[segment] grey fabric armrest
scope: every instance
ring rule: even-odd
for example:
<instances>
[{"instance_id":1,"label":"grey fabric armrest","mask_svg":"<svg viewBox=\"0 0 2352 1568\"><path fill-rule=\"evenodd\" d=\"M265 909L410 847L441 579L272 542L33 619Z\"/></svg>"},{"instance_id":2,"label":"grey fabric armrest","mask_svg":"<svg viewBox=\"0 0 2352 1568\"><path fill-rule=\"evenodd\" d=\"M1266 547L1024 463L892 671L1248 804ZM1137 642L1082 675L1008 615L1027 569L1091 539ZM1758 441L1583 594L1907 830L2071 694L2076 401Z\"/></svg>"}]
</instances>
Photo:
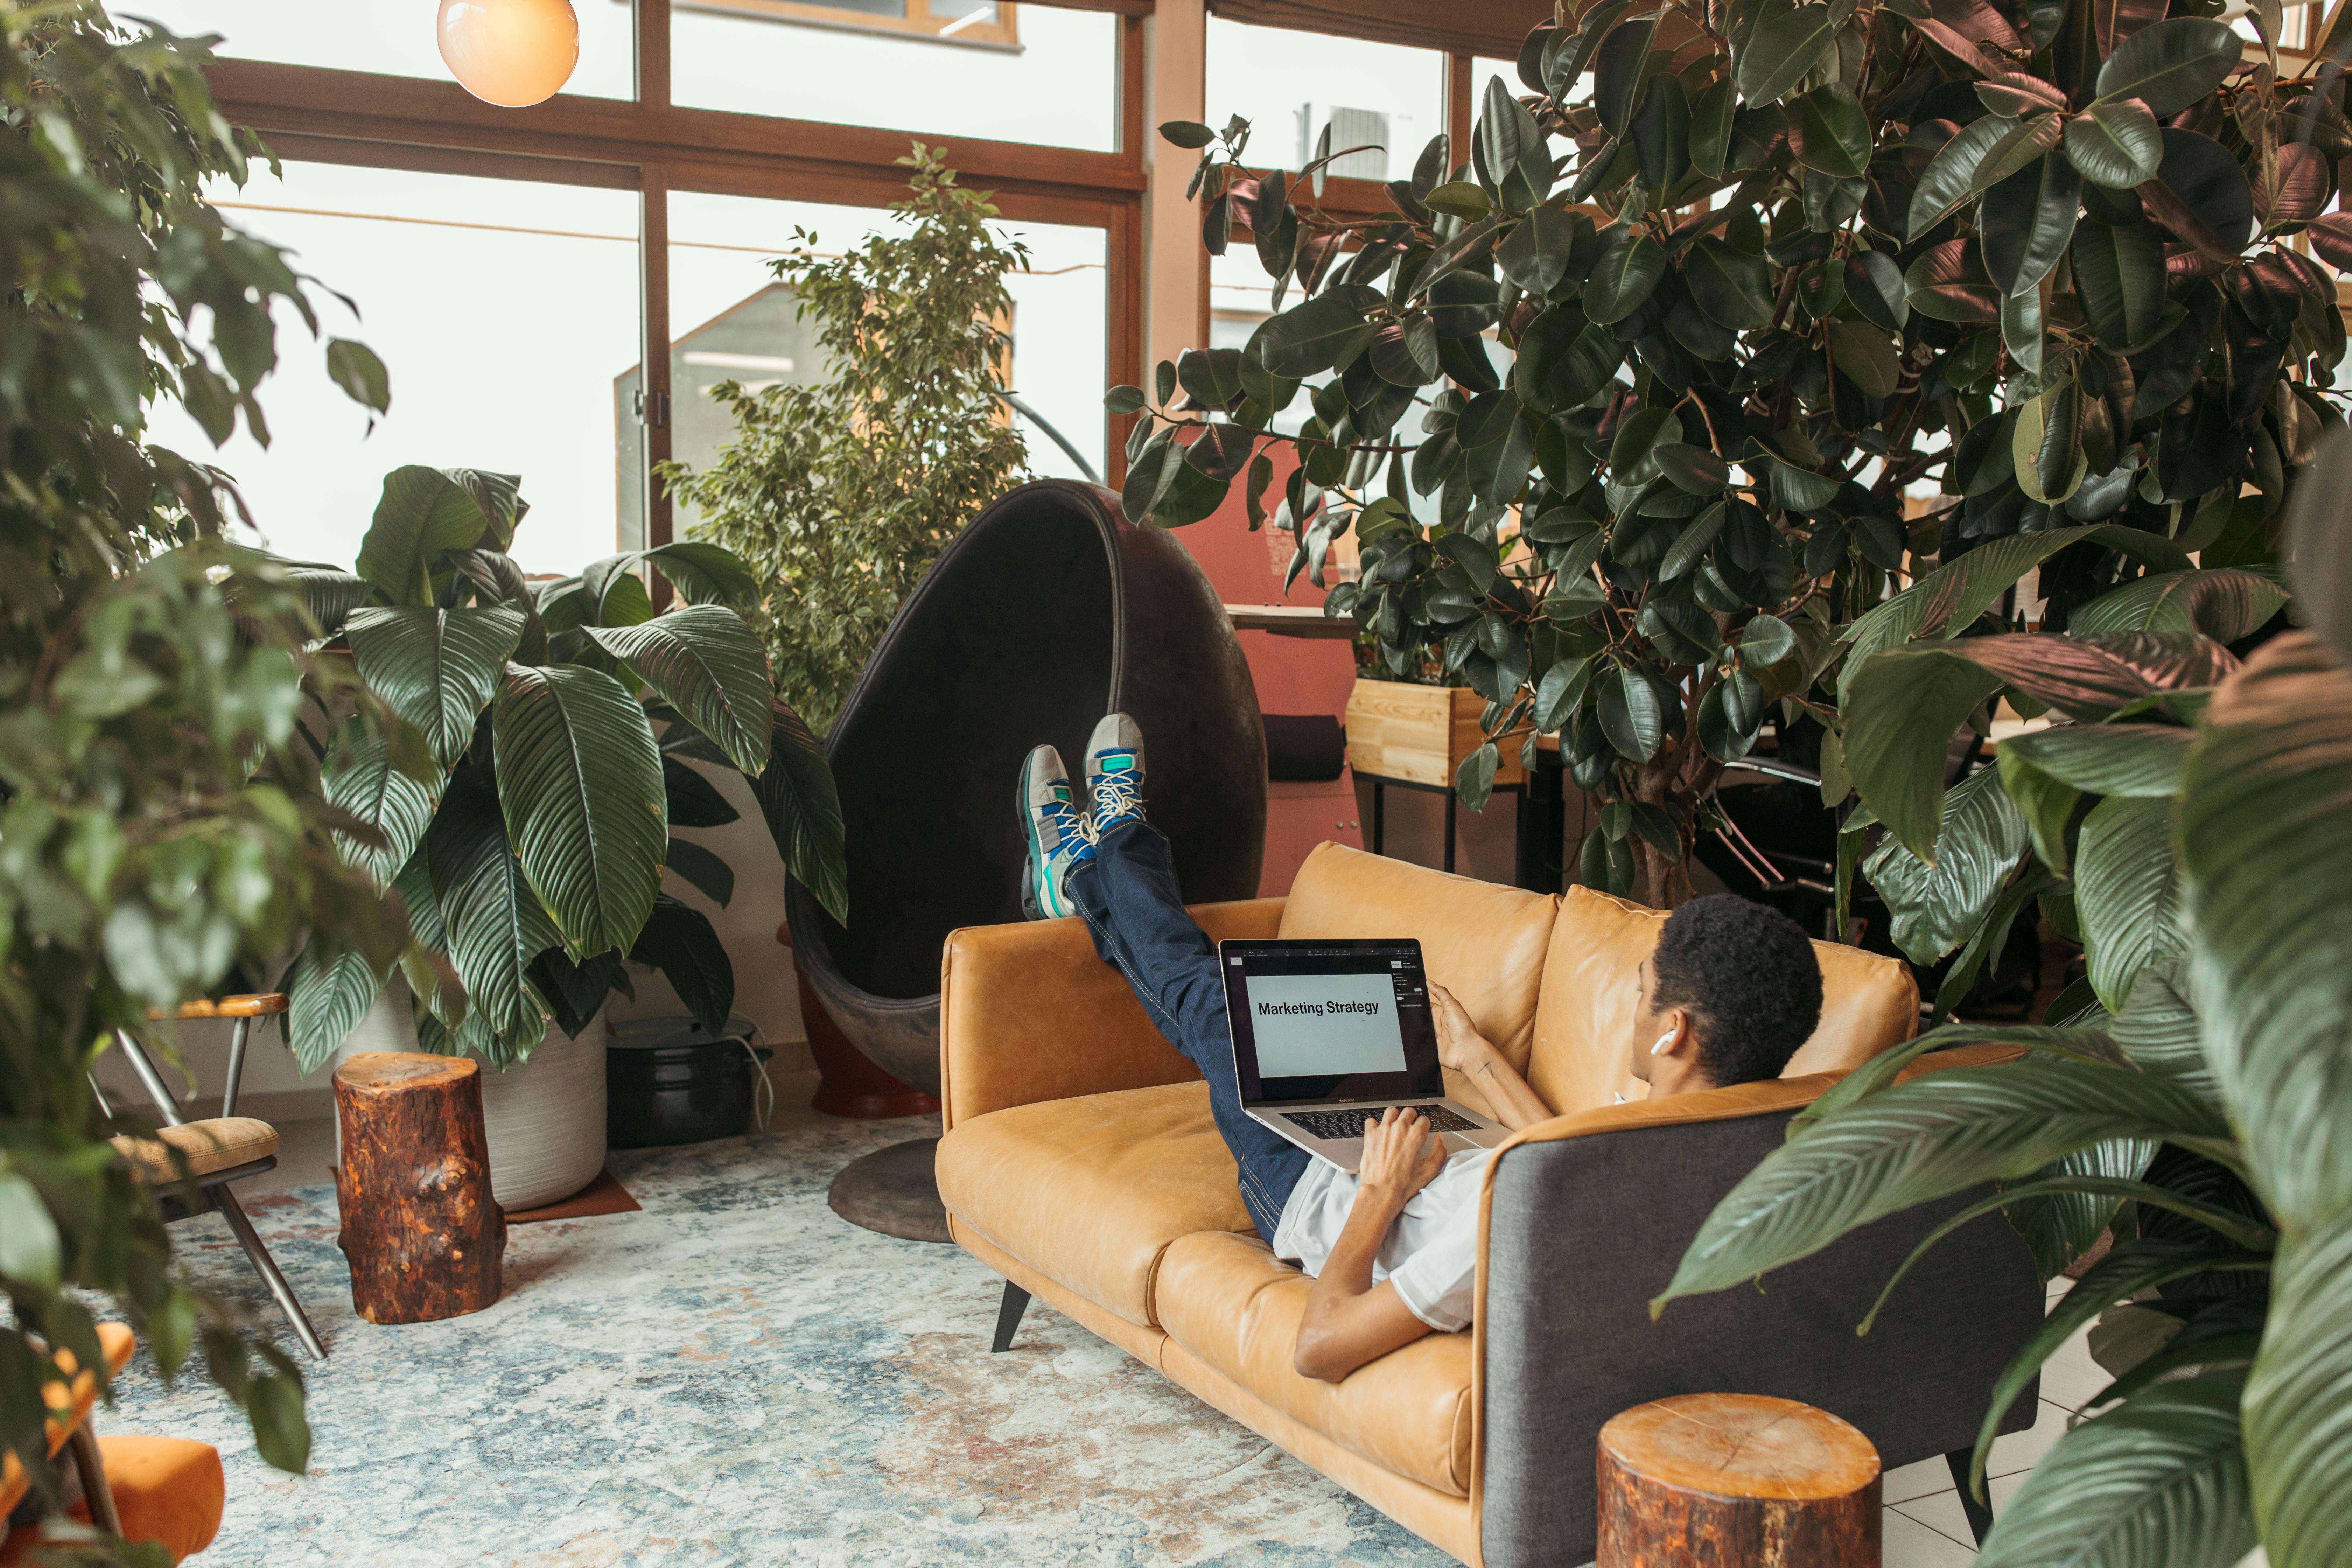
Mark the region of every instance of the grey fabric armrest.
<instances>
[{"instance_id":1,"label":"grey fabric armrest","mask_svg":"<svg viewBox=\"0 0 2352 1568\"><path fill-rule=\"evenodd\" d=\"M1486 1568L1589 1563L1596 1552L1595 1447L1600 1427L1619 1412L1652 1399L1699 1392L1752 1393L1800 1400L1849 1419L1874 1441L1887 1469L1973 1445L1996 1379L2042 1319L2045 1292L2027 1247L1998 1213L1948 1237L1902 1281L1867 1337L1853 1331L1916 1242L1978 1194L1968 1194L1888 1217L1750 1286L1673 1302L1654 1323L1646 1303L1667 1285L1685 1246L1719 1199L1783 1140L1789 1121L1826 1080L1723 1091L1725 1106L1706 1121L1599 1113L1574 1122L1624 1121L1548 1137L1543 1128L1506 1148L1493 1165L1481 1288L1480 1533ZM2034 1422L2036 1388L2028 1388L2002 1428L2020 1431Z\"/></svg>"}]
</instances>

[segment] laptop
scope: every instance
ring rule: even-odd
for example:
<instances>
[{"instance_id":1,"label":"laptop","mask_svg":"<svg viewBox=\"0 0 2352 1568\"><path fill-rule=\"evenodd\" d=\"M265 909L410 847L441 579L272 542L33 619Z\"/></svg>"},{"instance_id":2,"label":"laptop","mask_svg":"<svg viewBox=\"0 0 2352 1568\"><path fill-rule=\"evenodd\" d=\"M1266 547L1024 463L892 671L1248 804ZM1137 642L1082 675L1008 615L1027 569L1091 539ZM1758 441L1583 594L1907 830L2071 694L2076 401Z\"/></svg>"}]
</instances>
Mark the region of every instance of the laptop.
<instances>
[{"instance_id":1,"label":"laptop","mask_svg":"<svg viewBox=\"0 0 2352 1568\"><path fill-rule=\"evenodd\" d=\"M1223 941L1218 946L1241 1100L1247 1115L1310 1153L1352 1173L1361 1163L1363 1124L1391 1105L1416 1109L1433 1124L1450 1152L1500 1145L1509 1131L1489 1117L1446 1098L1420 944L1416 939Z\"/></svg>"}]
</instances>

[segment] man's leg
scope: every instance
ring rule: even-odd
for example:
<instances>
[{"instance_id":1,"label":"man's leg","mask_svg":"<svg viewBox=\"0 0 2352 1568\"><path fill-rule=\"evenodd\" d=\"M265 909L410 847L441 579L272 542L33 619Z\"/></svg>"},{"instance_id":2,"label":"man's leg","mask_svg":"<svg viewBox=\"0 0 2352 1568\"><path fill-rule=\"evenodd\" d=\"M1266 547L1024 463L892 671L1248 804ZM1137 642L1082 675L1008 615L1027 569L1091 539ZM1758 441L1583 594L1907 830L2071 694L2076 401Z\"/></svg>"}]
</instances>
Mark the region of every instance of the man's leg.
<instances>
[{"instance_id":1,"label":"man's leg","mask_svg":"<svg viewBox=\"0 0 2352 1568\"><path fill-rule=\"evenodd\" d=\"M1072 868L1066 889L1087 924L1099 955L1118 967L1158 1028L1180 1052L1200 1068L1208 1082L1214 1122L1240 1167L1241 1194L1262 1236L1273 1238L1282 1210L1311 1156L1245 1114L1241 1105L1223 986L1213 943L1185 910L1166 838L1138 816L1117 822L1097 839L1093 858Z\"/></svg>"}]
</instances>

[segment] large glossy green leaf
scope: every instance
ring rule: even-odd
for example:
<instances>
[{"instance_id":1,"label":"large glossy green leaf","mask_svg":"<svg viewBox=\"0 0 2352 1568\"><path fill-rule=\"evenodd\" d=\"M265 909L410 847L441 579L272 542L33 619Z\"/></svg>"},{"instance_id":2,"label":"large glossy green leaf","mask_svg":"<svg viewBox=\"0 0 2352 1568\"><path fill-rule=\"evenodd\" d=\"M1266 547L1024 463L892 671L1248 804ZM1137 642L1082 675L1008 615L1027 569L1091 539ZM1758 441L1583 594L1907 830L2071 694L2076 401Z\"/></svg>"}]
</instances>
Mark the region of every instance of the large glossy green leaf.
<instances>
[{"instance_id":1,"label":"large glossy green leaf","mask_svg":"<svg viewBox=\"0 0 2352 1568\"><path fill-rule=\"evenodd\" d=\"M708 1033L723 1034L735 994L735 976L726 950L706 916L665 894L658 900L629 954L631 961L656 969L667 979L682 1004Z\"/></svg>"},{"instance_id":2,"label":"large glossy green leaf","mask_svg":"<svg viewBox=\"0 0 2352 1568\"><path fill-rule=\"evenodd\" d=\"M492 521L473 492L450 473L414 465L394 469L386 479L371 526L362 539L357 560L357 570L394 605L425 605L432 603L432 570L444 552L474 547L493 531Z\"/></svg>"},{"instance_id":3,"label":"large glossy green leaf","mask_svg":"<svg viewBox=\"0 0 2352 1568\"><path fill-rule=\"evenodd\" d=\"M2242 39L2224 23L2200 18L2175 17L2147 26L2124 41L2100 68L2096 80L2097 99L2105 103L2137 98L2158 118L2171 116L2214 90L2242 61Z\"/></svg>"},{"instance_id":4,"label":"large glossy green leaf","mask_svg":"<svg viewBox=\"0 0 2352 1568\"><path fill-rule=\"evenodd\" d=\"M1628 226L1604 232L1605 242L1583 289L1582 300L1587 316L1594 324L1612 324L1633 314L1652 294L1666 266L1666 253L1653 240Z\"/></svg>"},{"instance_id":5,"label":"large glossy green leaf","mask_svg":"<svg viewBox=\"0 0 2352 1568\"><path fill-rule=\"evenodd\" d=\"M2063 143L2066 156L2087 182L2105 187L2119 189L2133 187L2156 177L2162 159L2162 139L2153 116L2136 100L2097 103L2066 122Z\"/></svg>"},{"instance_id":6,"label":"large glossy green leaf","mask_svg":"<svg viewBox=\"0 0 2352 1568\"><path fill-rule=\"evenodd\" d=\"M1594 704L1600 725L1611 746L1628 761L1643 762L1654 754L1664 737L1664 717L1655 690L1637 671L1621 668L1602 672L1594 684Z\"/></svg>"},{"instance_id":7,"label":"large glossy green leaf","mask_svg":"<svg viewBox=\"0 0 2352 1568\"><path fill-rule=\"evenodd\" d=\"M2244 1447L2252 1474L2254 1510L2274 1568L2341 1568L2347 1549L2345 1500L2352 1495L2352 1208L2345 1208L2322 1222L2293 1231L2278 1254L2262 1346L2243 1395Z\"/></svg>"},{"instance_id":8,"label":"large glossy green leaf","mask_svg":"<svg viewBox=\"0 0 2352 1568\"><path fill-rule=\"evenodd\" d=\"M2205 1024L2208 1056L2245 1138L2255 1189L2288 1227L2330 1222L2352 1204L2352 1140L2344 1134L2347 1103L2352 1103L2352 1055L2345 1050L2345 1022L2352 1011L2352 677L2320 642L2297 631L2271 640L2215 693L2183 781L2180 833L2190 915L2197 933L2189 986Z\"/></svg>"},{"instance_id":9,"label":"large glossy green leaf","mask_svg":"<svg viewBox=\"0 0 2352 1568\"><path fill-rule=\"evenodd\" d=\"M2101 721L2151 693L2196 689L2215 685L2236 668L2236 660L2217 644L2190 633L2105 633L2074 637L2042 634L1962 638L1945 646L1957 657L1964 657L2035 700L2084 721Z\"/></svg>"},{"instance_id":10,"label":"large glossy green leaf","mask_svg":"<svg viewBox=\"0 0 2352 1568\"><path fill-rule=\"evenodd\" d=\"M2108 1025L2109 1038L2141 1069L2175 1079L2218 1104L2221 1093L2205 1054L2199 1016L2186 995L2186 962L2175 958L2157 961L2140 973L2124 1009Z\"/></svg>"},{"instance_id":11,"label":"large glossy green leaf","mask_svg":"<svg viewBox=\"0 0 2352 1568\"><path fill-rule=\"evenodd\" d=\"M472 740L476 719L489 701L509 658L520 646L528 620L521 607L504 605L451 610L404 605L357 610L348 618L347 631L359 675L402 717L423 732L444 767L452 765Z\"/></svg>"},{"instance_id":12,"label":"large glossy green leaf","mask_svg":"<svg viewBox=\"0 0 2352 1568\"><path fill-rule=\"evenodd\" d=\"M2036 1466L2015 1498L2000 1510L1977 1561L1985 1568L2195 1568L2234 1564L2255 1544L2237 1408L2243 1373L2211 1372L2152 1388L2109 1413L2066 1434Z\"/></svg>"},{"instance_id":13,"label":"large glossy green leaf","mask_svg":"<svg viewBox=\"0 0 2352 1568\"><path fill-rule=\"evenodd\" d=\"M348 949L329 955L315 936L301 951L278 984L290 998L284 1024L287 1041L301 1071L307 1075L325 1064L375 1002L390 974L375 971L362 953Z\"/></svg>"},{"instance_id":14,"label":"large glossy green leaf","mask_svg":"<svg viewBox=\"0 0 2352 1568\"><path fill-rule=\"evenodd\" d=\"M429 784L412 777L394 763L392 746L382 734L372 731L356 714L340 726L321 768L321 778L328 802L375 828L384 842L374 847L339 835L339 843L347 860L367 870L379 887L389 886L432 820L438 778Z\"/></svg>"},{"instance_id":15,"label":"large glossy green leaf","mask_svg":"<svg viewBox=\"0 0 2352 1568\"><path fill-rule=\"evenodd\" d=\"M2235 642L2267 623L2287 602L2288 595L2270 579L2236 567L2152 574L2114 590L2070 613L2067 628L2076 634L2138 630L2200 633L2221 644Z\"/></svg>"},{"instance_id":16,"label":"large glossy green leaf","mask_svg":"<svg viewBox=\"0 0 2352 1568\"><path fill-rule=\"evenodd\" d=\"M1684 263L1684 279L1699 308L1713 321L1734 329L1760 330L1772 325L1772 299L1764 258L1746 253L1710 235L1696 240Z\"/></svg>"},{"instance_id":17,"label":"large glossy green leaf","mask_svg":"<svg viewBox=\"0 0 2352 1568\"><path fill-rule=\"evenodd\" d=\"M574 957L631 945L656 897L667 837L665 789L659 752L642 706L613 678L578 666L511 668L493 707L492 731L499 796L509 837L527 877Z\"/></svg>"},{"instance_id":18,"label":"large glossy green leaf","mask_svg":"<svg viewBox=\"0 0 2352 1568\"><path fill-rule=\"evenodd\" d=\"M527 974L540 952L561 942L561 934L526 879L509 842L498 795L487 783L470 779L451 789L425 837L425 857L445 929L448 954L471 1000L471 1012L497 1038L491 1054L502 1063L528 1053L544 1037L551 1009Z\"/></svg>"},{"instance_id":19,"label":"large glossy green leaf","mask_svg":"<svg viewBox=\"0 0 2352 1568\"><path fill-rule=\"evenodd\" d=\"M1800 84L1832 47L1836 36L1837 7L1821 5L1801 5L1765 16L1759 21L1735 62L1734 77L1742 98L1751 104L1765 104L1781 97Z\"/></svg>"},{"instance_id":20,"label":"large glossy green leaf","mask_svg":"<svg viewBox=\"0 0 2352 1568\"><path fill-rule=\"evenodd\" d=\"M1907 234L1919 237L1982 187L1976 177L1988 153L2015 128L2015 121L1989 113L1962 127L1932 158L1913 192L1907 217Z\"/></svg>"},{"instance_id":21,"label":"large glossy green leaf","mask_svg":"<svg viewBox=\"0 0 2352 1568\"><path fill-rule=\"evenodd\" d=\"M1937 857L1937 836L1943 820L1948 745L1970 712L2000 689L2000 680L1944 645L1892 649L1870 657L1861 668L1850 671L1843 703L1846 763L1858 791L1900 843L1920 860L1932 861Z\"/></svg>"},{"instance_id":22,"label":"large glossy green leaf","mask_svg":"<svg viewBox=\"0 0 2352 1568\"><path fill-rule=\"evenodd\" d=\"M2084 310L2101 344L2113 352L2138 352L2165 331L2165 257L2157 231L2146 223L2119 226L2093 223L2078 226L2070 247L2074 273Z\"/></svg>"},{"instance_id":23,"label":"large glossy green leaf","mask_svg":"<svg viewBox=\"0 0 2352 1568\"><path fill-rule=\"evenodd\" d=\"M2065 255L2082 205L2082 178L2067 160L2053 153L2002 180L1986 191L1979 219L1985 266L1992 280L2004 295L2014 297L2035 288Z\"/></svg>"},{"instance_id":24,"label":"large glossy green leaf","mask_svg":"<svg viewBox=\"0 0 2352 1568\"><path fill-rule=\"evenodd\" d=\"M1990 1181L2023 1176L2076 1150L2116 1138L2165 1139L2210 1144L2227 1143L2229 1129L2217 1109L2178 1085L2130 1069L2037 1057L1995 1066L1945 1068L1899 1083L1810 1125L1769 1155L1721 1202L1701 1227L1654 1310L1677 1297L1724 1289L1811 1254L1874 1219Z\"/></svg>"},{"instance_id":25,"label":"large glossy green leaf","mask_svg":"<svg viewBox=\"0 0 2352 1568\"><path fill-rule=\"evenodd\" d=\"M2120 1013L2141 971L2152 961L2184 950L2188 939L2180 927L2181 889L2173 835L2173 804L2169 799L2116 796L2095 806L2083 823L2076 858L2075 889L2091 981L2105 1006Z\"/></svg>"},{"instance_id":26,"label":"large glossy green leaf","mask_svg":"<svg viewBox=\"0 0 2352 1568\"><path fill-rule=\"evenodd\" d=\"M2060 1158L2014 1185L2004 1184L2002 1209L2034 1254L2038 1269L2045 1279L2054 1278L2096 1244L2108 1228L2128 1192L2118 1189L2101 1190L2099 1184L2110 1181L2136 1183L2147 1169L2157 1146L2148 1140L2121 1139L2094 1144Z\"/></svg>"},{"instance_id":27,"label":"large glossy green leaf","mask_svg":"<svg viewBox=\"0 0 2352 1568\"><path fill-rule=\"evenodd\" d=\"M1380 300L1372 289L1342 287L1327 291L1268 320L1258 331L1265 365L1276 375L1292 378L1309 377L1348 363L1370 343L1375 328L1364 319L1366 310Z\"/></svg>"},{"instance_id":28,"label":"large glossy green leaf","mask_svg":"<svg viewBox=\"0 0 2352 1568\"><path fill-rule=\"evenodd\" d=\"M2139 797L2169 796L2176 794L2193 739L2193 732L2178 727L2138 724L2062 726L2016 736L2001 743L2002 758L2014 755L2078 790L2104 795Z\"/></svg>"},{"instance_id":29,"label":"large glossy green leaf","mask_svg":"<svg viewBox=\"0 0 2352 1568\"><path fill-rule=\"evenodd\" d=\"M680 608L630 627L583 627L589 638L628 667L708 736L718 742L739 769L754 776L767 764L773 693L766 651L760 640L733 611L713 604Z\"/></svg>"},{"instance_id":30,"label":"large glossy green leaf","mask_svg":"<svg viewBox=\"0 0 2352 1568\"><path fill-rule=\"evenodd\" d=\"M755 795L787 871L808 889L835 920L846 923L849 918L844 827L836 786L822 747L794 710L780 700L773 704L770 763L753 782Z\"/></svg>"},{"instance_id":31,"label":"large glossy green leaf","mask_svg":"<svg viewBox=\"0 0 2352 1568\"><path fill-rule=\"evenodd\" d=\"M2006 879L2031 846L2031 835L2021 816L2001 788L1998 770L1987 768L1973 774L1942 797L1940 828L1933 843L1935 858L1931 865L1900 838L1889 837L1864 863L1864 872L1890 905L1892 940L1916 963L1928 963L1967 942L1984 921Z\"/></svg>"},{"instance_id":32,"label":"large glossy green leaf","mask_svg":"<svg viewBox=\"0 0 2352 1568\"><path fill-rule=\"evenodd\" d=\"M674 585L680 598L689 605L719 604L743 609L756 604L761 596L761 584L751 567L730 551L705 540L674 542L645 552L644 559L651 563Z\"/></svg>"},{"instance_id":33,"label":"large glossy green leaf","mask_svg":"<svg viewBox=\"0 0 2352 1568\"><path fill-rule=\"evenodd\" d=\"M667 848L666 871L688 883L722 908L730 903L735 881L733 869L725 858L699 843L673 836Z\"/></svg>"},{"instance_id":34,"label":"large glossy green leaf","mask_svg":"<svg viewBox=\"0 0 2352 1568\"><path fill-rule=\"evenodd\" d=\"M1859 178L1865 173L1872 153L1873 135L1870 118L1860 100L1842 82L1830 82L1806 92L1788 104L1791 138L1805 166L1838 179Z\"/></svg>"}]
</instances>

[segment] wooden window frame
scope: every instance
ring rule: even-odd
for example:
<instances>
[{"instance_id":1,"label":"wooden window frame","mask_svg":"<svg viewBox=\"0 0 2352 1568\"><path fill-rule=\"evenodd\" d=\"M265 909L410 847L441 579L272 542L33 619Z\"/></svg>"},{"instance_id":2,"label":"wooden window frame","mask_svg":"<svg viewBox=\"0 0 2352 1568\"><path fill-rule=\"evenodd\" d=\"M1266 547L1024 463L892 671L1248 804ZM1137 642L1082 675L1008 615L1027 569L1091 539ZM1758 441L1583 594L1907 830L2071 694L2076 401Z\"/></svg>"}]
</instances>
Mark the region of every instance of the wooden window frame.
<instances>
[{"instance_id":1,"label":"wooden window frame","mask_svg":"<svg viewBox=\"0 0 2352 1568\"><path fill-rule=\"evenodd\" d=\"M1013 0L998 0L999 19L992 23L971 23L961 17L932 16L929 0L904 0L907 15L901 18L825 4L819 0L671 0L675 8L771 19L782 23L802 23L850 31L872 31L912 36L943 43L1014 47L1018 46L1017 4Z\"/></svg>"},{"instance_id":2,"label":"wooden window frame","mask_svg":"<svg viewBox=\"0 0 2352 1568\"><path fill-rule=\"evenodd\" d=\"M672 542L672 509L651 474L671 453L668 193L682 191L878 207L904 196L907 174L896 163L914 138L938 147L965 184L990 190L1008 219L1098 227L1106 232L1107 385L1142 380L1143 18L1119 14L1115 150L1108 153L675 107L670 99L670 0L633 0L636 97L627 101L562 95L520 110L488 105L452 81L240 59L222 59L208 73L222 113L259 132L282 158L640 192L640 345L645 384L646 542L650 547ZM1106 480L1115 487L1124 479L1123 420L1105 424Z\"/></svg>"}]
</instances>

